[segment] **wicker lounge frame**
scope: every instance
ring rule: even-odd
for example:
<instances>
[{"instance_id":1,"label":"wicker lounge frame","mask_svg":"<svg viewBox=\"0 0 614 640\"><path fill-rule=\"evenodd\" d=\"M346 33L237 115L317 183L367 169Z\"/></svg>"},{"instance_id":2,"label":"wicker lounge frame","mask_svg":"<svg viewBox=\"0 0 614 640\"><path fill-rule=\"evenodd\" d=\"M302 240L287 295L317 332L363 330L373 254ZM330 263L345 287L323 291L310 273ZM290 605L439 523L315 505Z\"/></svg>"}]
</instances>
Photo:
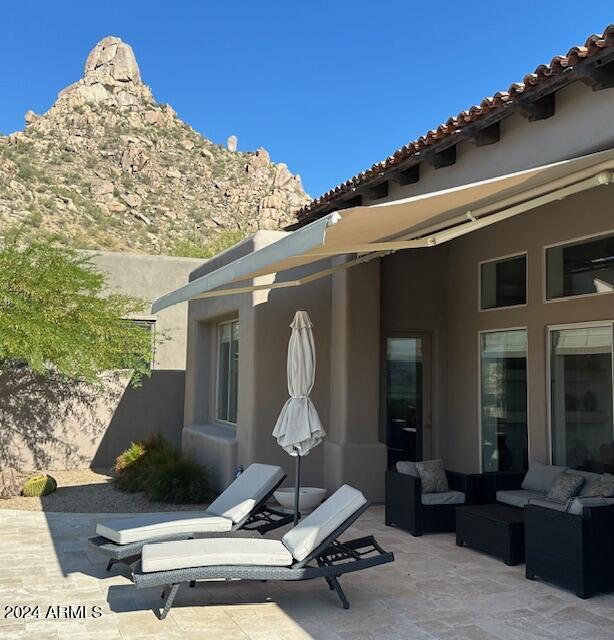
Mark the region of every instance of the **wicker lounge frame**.
<instances>
[{"instance_id":1,"label":"wicker lounge frame","mask_svg":"<svg viewBox=\"0 0 614 640\"><path fill-rule=\"evenodd\" d=\"M354 572L394 561L394 555L382 549L373 536L362 537L341 543L337 538L368 508L369 502L357 510L326 538L305 559L295 562L289 567L258 565L236 565L204 566L145 573L142 569L140 560L132 564L132 579L137 588L163 587L162 596L165 600L162 611L158 614L160 619L164 619L171 608L179 587L186 583L193 587L198 580L251 580L258 581L281 580L287 581L325 578L330 590L336 592L344 609L349 609L350 604L339 582L339 577L346 573Z\"/></svg>"},{"instance_id":2,"label":"wicker lounge frame","mask_svg":"<svg viewBox=\"0 0 614 640\"><path fill-rule=\"evenodd\" d=\"M172 534L147 538L127 544L118 544L102 536L95 536L88 539L88 548L104 555L108 558L107 571L116 563L131 565L140 557L143 545L151 543L190 539L197 537L225 537L235 535L242 530L247 534L253 532L262 535L293 522L293 516L271 508L267 507L267 503L285 479L285 474L279 481L254 507L243 519L233 525L229 532L196 533Z\"/></svg>"}]
</instances>

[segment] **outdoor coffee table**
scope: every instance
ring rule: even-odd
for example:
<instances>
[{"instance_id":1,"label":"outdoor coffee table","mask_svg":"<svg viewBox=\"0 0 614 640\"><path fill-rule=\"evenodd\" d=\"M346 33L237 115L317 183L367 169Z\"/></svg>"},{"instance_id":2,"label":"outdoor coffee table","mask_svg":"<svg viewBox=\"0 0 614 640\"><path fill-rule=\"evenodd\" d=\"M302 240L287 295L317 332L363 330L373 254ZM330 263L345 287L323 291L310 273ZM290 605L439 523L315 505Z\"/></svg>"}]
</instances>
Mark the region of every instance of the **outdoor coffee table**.
<instances>
[{"instance_id":1,"label":"outdoor coffee table","mask_svg":"<svg viewBox=\"0 0 614 640\"><path fill-rule=\"evenodd\" d=\"M486 505L473 505L459 506L456 511L456 545L461 546L465 545L476 550L498 557L508 565L514 565L524 561L524 510L500 504L488 504Z\"/></svg>"}]
</instances>

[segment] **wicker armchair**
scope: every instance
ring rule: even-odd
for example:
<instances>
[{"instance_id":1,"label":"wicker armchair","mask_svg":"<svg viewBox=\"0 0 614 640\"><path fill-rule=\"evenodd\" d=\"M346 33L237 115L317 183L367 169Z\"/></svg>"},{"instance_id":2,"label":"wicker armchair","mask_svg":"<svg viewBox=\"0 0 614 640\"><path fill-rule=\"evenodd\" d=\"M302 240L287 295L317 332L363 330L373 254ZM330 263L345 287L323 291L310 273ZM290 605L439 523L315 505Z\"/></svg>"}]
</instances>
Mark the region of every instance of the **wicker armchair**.
<instances>
[{"instance_id":1,"label":"wicker armchair","mask_svg":"<svg viewBox=\"0 0 614 640\"><path fill-rule=\"evenodd\" d=\"M421 482L420 478L390 470L385 475L385 525L390 526L395 525L409 532L414 536L420 536L424 533L441 532L454 532L456 520L455 513L457 504L439 504L427 505L423 504ZM474 504L479 501L480 481L479 475L465 474L450 471L446 471L450 490L465 493L465 504Z\"/></svg>"},{"instance_id":2,"label":"wicker armchair","mask_svg":"<svg viewBox=\"0 0 614 640\"><path fill-rule=\"evenodd\" d=\"M525 541L526 577L532 580L539 578L571 590L580 598L589 598L597 592L614 590L614 505L606 506L584 507L582 514L577 515L530 504L525 507Z\"/></svg>"}]
</instances>

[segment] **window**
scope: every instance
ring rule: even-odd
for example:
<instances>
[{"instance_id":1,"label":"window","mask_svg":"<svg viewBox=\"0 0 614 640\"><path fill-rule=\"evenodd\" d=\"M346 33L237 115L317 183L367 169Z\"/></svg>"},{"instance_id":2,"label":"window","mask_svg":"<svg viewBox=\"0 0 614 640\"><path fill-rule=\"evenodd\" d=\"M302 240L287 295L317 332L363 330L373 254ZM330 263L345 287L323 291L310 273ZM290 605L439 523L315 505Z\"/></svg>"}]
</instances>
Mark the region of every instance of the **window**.
<instances>
[{"instance_id":1,"label":"window","mask_svg":"<svg viewBox=\"0 0 614 640\"><path fill-rule=\"evenodd\" d=\"M480 309L485 310L526 304L527 266L527 258L524 254L482 263L480 267Z\"/></svg>"},{"instance_id":2,"label":"window","mask_svg":"<svg viewBox=\"0 0 614 640\"><path fill-rule=\"evenodd\" d=\"M218 328L218 364L217 387L217 419L226 422L235 424L237 420L238 372L239 325L238 321L221 323Z\"/></svg>"},{"instance_id":3,"label":"window","mask_svg":"<svg viewBox=\"0 0 614 640\"><path fill-rule=\"evenodd\" d=\"M525 470L528 464L527 413L527 333L525 329L481 333L480 340L481 445L482 465L483 471Z\"/></svg>"},{"instance_id":4,"label":"window","mask_svg":"<svg viewBox=\"0 0 614 640\"><path fill-rule=\"evenodd\" d=\"M125 319L133 325L146 333L150 339L150 351L147 357L142 359L144 360L143 364L151 370L154 369L155 357L155 327L156 323L155 319L149 318L141 318L129 317ZM136 354L132 354L125 359L125 364L123 368L134 368ZM137 357L140 361L141 356Z\"/></svg>"},{"instance_id":5,"label":"window","mask_svg":"<svg viewBox=\"0 0 614 640\"><path fill-rule=\"evenodd\" d=\"M612 323L601 325L556 329L550 330L550 413L552 454L553 464L594 471L612 470L614 445L613 424L612 362L613 350L613 340Z\"/></svg>"},{"instance_id":6,"label":"window","mask_svg":"<svg viewBox=\"0 0 614 640\"><path fill-rule=\"evenodd\" d=\"M571 296L604 293L611 293L614 289L614 234L608 235L552 247L546 248L546 299L549 300Z\"/></svg>"}]
</instances>

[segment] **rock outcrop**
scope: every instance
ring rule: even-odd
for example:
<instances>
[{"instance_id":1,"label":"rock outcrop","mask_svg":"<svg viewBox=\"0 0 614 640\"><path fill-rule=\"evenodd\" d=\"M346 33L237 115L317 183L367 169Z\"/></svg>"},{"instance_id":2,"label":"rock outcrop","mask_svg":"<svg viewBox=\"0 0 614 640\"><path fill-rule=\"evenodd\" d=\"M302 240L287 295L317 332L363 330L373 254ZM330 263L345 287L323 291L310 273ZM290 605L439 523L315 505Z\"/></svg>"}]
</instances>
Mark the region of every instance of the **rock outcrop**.
<instances>
[{"instance_id":1,"label":"rock outcrop","mask_svg":"<svg viewBox=\"0 0 614 640\"><path fill-rule=\"evenodd\" d=\"M264 148L251 152L237 152L237 136L230 136L226 147L211 142L178 118L173 108L156 102L149 87L143 83L132 48L116 37L107 37L97 44L87 58L83 78L61 91L54 105L42 116L30 111L25 114L26 130L0 137L0 226L18 222L43 232L51 232L77 247L180 253L184 246L204 246L221 232L230 231L245 235L255 230L280 228L293 220L293 212L309 200L297 175L293 175L284 164L274 164Z\"/></svg>"}]
</instances>

